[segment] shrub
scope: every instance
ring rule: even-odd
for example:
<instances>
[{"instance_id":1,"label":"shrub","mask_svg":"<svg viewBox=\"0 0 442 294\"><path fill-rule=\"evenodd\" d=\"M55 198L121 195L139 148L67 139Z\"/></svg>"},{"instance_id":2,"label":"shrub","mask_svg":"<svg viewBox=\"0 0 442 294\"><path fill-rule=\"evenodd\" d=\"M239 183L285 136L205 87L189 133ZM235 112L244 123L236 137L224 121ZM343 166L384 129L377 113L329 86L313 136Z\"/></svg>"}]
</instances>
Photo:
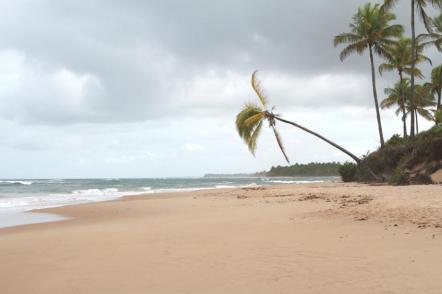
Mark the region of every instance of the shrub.
<instances>
[{"instance_id":1,"label":"shrub","mask_svg":"<svg viewBox=\"0 0 442 294\"><path fill-rule=\"evenodd\" d=\"M356 164L348 162L346 162L341 167L340 166L338 171L340 175L343 182L352 182L357 180L357 178L356 177L358 168Z\"/></svg>"},{"instance_id":2,"label":"shrub","mask_svg":"<svg viewBox=\"0 0 442 294\"><path fill-rule=\"evenodd\" d=\"M397 134L394 134L385 144L385 146L399 146L397 145L405 144L409 141L408 138L405 138Z\"/></svg>"},{"instance_id":3,"label":"shrub","mask_svg":"<svg viewBox=\"0 0 442 294\"><path fill-rule=\"evenodd\" d=\"M437 126L441 127L442 125L442 109L439 109L439 110L435 112L435 122Z\"/></svg>"},{"instance_id":4,"label":"shrub","mask_svg":"<svg viewBox=\"0 0 442 294\"><path fill-rule=\"evenodd\" d=\"M404 172L399 168L397 168L394 172L389 179L389 184L394 185L408 185L410 182L409 174L405 172Z\"/></svg>"}]
</instances>

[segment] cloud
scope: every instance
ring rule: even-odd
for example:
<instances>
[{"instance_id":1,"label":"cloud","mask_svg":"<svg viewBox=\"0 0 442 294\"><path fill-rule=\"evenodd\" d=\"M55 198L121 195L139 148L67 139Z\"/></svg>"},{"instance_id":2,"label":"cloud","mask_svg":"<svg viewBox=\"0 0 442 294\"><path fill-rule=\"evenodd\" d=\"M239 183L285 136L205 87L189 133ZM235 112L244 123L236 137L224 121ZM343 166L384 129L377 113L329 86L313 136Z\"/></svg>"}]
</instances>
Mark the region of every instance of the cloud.
<instances>
[{"instance_id":1,"label":"cloud","mask_svg":"<svg viewBox=\"0 0 442 294\"><path fill-rule=\"evenodd\" d=\"M30 3L24 0L1 4L0 21L0 53L10 66L0 89L0 104L4 105L0 111L0 115L4 118L30 124L109 123L154 120L167 116L217 115L230 111L231 102L248 98L247 86L250 73L257 68L268 74L281 79L280 84L307 82L301 90L282 85L281 89L290 90L301 101L325 101L324 105L366 102L357 95L349 97L333 90L333 82L339 87L348 87L345 78L354 85L356 78L360 84L368 81L368 58L353 57L343 64L338 59L339 49L334 49L331 42L334 35L348 29L348 24L356 8L365 2L350 0L340 1L338 10L335 3L326 0L302 5L292 1L283 1L271 6L267 1L225 1L214 3L198 0L187 3L176 1L134 1L123 3L119 1L79 1L68 3L47 0ZM331 88L331 96L310 98L307 87L315 90L318 85ZM397 12L408 16L405 9Z\"/></svg>"},{"instance_id":2,"label":"cloud","mask_svg":"<svg viewBox=\"0 0 442 294\"><path fill-rule=\"evenodd\" d=\"M340 48L333 48L332 41L334 35L348 30L348 25L354 12L366 0L316 1L304 2L284 0L273 3L265 0L189 1L100 0L92 1L17 0L0 2L0 133L0 159L5 167L0 177L27 175L42 176L117 176L198 175L208 172L233 172L263 170L274 164L284 164L275 147L271 134L263 133L256 159L251 156L235 132L233 121L236 113L245 102L257 100L250 86L250 74L257 69L271 104L286 117L310 126L362 154L377 145L368 56L353 56L343 63L338 58ZM292 157L299 161L342 159L326 146L289 128L280 125ZM400 131L400 122L389 112L382 111L387 136ZM396 5L397 21L408 25L409 9L408 5ZM383 99L382 89L398 79L393 72L378 80L378 94ZM429 51L435 65L441 62L439 53ZM418 32L423 30L418 22ZM423 69L428 74L429 66Z\"/></svg>"}]
</instances>

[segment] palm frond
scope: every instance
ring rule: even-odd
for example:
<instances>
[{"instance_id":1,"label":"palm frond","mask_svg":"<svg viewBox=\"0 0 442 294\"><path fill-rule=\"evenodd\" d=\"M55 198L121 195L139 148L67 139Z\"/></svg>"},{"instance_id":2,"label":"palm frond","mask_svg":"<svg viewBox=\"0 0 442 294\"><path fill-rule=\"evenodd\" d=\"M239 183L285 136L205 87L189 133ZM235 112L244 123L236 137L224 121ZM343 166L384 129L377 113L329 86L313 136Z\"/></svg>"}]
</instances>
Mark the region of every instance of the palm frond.
<instances>
[{"instance_id":1,"label":"palm frond","mask_svg":"<svg viewBox=\"0 0 442 294\"><path fill-rule=\"evenodd\" d=\"M280 149L284 156L285 160L289 163L290 163L289 159L285 151L281 137L278 131L274 125L274 124L271 126L275 136L277 142Z\"/></svg>"},{"instance_id":2,"label":"palm frond","mask_svg":"<svg viewBox=\"0 0 442 294\"><path fill-rule=\"evenodd\" d=\"M254 156L256 151L257 145L257 140L260 134L262 128L263 122L264 121L260 121L254 130L247 144L250 152L251 152Z\"/></svg>"},{"instance_id":3,"label":"palm frond","mask_svg":"<svg viewBox=\"0 0 442 294\"><path fill-rule=\"evenodd\" d=\"M236 118L236 127L239 135L244 141L248 147L252 154L255 154L256 148L256 143L262 124L262 122L265 117L263 109L254 104L248 103L243 108L238 114Z\"/></svg>"},{"instance_id":4,"label":"palm frond","mask_svg":"<svg viewBox=\"0 0 442 294\"><path fill-rule=\"evenodd\" d=\"M382 6L381 5L381 10L384 12L389 10L394 7L395 3L396 5L397 0L384 0L384 2Z\"/></svg>"},{"instance_id":5,"label":"palm frond","mask_svg":"<svg viewBox=\"0 0 442 294\"><path fill-rule=\"evenodd\" d=\"M380 67L378 69L381 76L384 72L388 71L392 71L397 69L396 68L394 65L388 63L384 63L378 66Z\"/></svg>"},{"instance_id":6,"label":"palm frond","mask_svg":"<svg viewBox=\"0 0 442 294\"><path fill-rule=\"evenodd\" d=\"M257 72L259 71L254 71L252 75L251 82L252 87L257 95L261 103L265 108L267 105L268 100L267 99L263 92L262 87L261 89L260 83L257 79Z\"/></svg>"},{"instance_id":7,"label":"palm frond","mask_svg":"<svg viewBox=\"0 0 442 294\"><path fill-rule=\"evenodd\" d=\"M433 114L429 110L421 108L417 108L419 109L416 109L417 113L424 118L429 121L433 121L434 119L434 118Z\"/></svg>"},{"instance_id":8,"label":"palm frond","mask_svg":"<svg viewBox=\"0 0 442 294\"><path fill-rule=\"evenodd\" d=\"M341 44L350 43L355 43L361 41L361 36L358 35L353 33L343 33L334 37L334 46L336 47Z\"/></svg>"},{"instance_id":9,"label":"palm frond","mask_svg":"<svg viewBox=\"0 0 442 294\"><path fill-rule=\"evenodd\" d=\"M349 55L356 52L356 54L357 52L360 56L368 46L368 44L364 41L360 41L360 42L348 45L348 46L341 51L340 56L340 60L342 61L346 59Z\"/></svg>"}]
</instances>

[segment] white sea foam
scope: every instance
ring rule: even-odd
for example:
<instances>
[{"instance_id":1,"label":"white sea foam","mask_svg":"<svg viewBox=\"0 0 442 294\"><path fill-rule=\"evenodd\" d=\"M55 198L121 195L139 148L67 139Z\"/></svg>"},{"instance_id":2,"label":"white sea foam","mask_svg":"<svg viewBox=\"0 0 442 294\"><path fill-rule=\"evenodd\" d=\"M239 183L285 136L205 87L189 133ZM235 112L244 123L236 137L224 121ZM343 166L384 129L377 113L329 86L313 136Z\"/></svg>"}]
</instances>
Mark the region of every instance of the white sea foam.
<instances>
[{"instance_id":1,"label":"white sea foam","mask_svg":"<svg viewBox=\"0 0 442 294\"><path fill-rule=\"evenodd\" d=\"M0 198L0 209L15 208L25 211L41 208L46 208L83 203L104 201L116 199L125 195L139 194L141 191L131 191L121 192L115 188L108 188L104 189L94 189L76 190L71 193L61 194L54 194L34 196L16 197L4 197Z\"/></svg>"},{"instance_id":2,"label":"white sea foam","mask_svg":"<svg viewBox=\"0 0 442 294\"><path fill-rule=\"evenodd\" d=\"M91 189L79 190L75 190L71 193L73 194L80 195L84 195L88 196L92 195L101 196L112 196L118 194L119 190L116 188L106 188L104 189Z\"/></svg>"},{"instance_id":3,"label":"white sea foam","mask_svg":"<svg viewBox=\"0 0 442 294\"><path fill-rule=\"evenodd\" d=\"M14 185L31 185L34 183L31 181L13 180L0 180L0 186L1 184Z\"/></svg>"},{"instance_id":4,"label":"white sea foam","mask_svg":"<svg viewBox=\"0 0 442 294\"><path fill-rule=\"evenodd\" d=\"M215 188L218 189L226 189L231 188L235 188L238 186L228 185L216 185Z\"/></svg>"},{"instance_id":5,"label":"white sea foam","mask_svg":"<svg viewBox=\"0 0 442 294\"><path fill-rule=\"evenodd\" d=\"M251 188L260 187L263 185L259 185L256 183L250 183L252 184L244 185L243 185L239 187L246 188Z\"/></svg>"}]
</instances>

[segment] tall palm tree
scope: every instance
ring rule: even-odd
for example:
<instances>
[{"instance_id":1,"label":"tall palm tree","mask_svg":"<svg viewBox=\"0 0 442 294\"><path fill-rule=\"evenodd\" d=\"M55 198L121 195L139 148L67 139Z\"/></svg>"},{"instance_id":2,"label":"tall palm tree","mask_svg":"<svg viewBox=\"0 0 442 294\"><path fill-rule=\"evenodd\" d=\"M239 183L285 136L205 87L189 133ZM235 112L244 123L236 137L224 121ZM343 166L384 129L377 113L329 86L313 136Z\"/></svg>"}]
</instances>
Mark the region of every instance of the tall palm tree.
<instances>
[{"instance_id":1,"label":"tall palm tree","mask_svg":"<svg viewBox=\"0 0 442 294\"><path fill-rule=\"evenodd\" d=\"M433 31L428 33L419 35L417 39L422 41L424 47L425 46L433 45L442 53L442 13L436 17L431 19ZM441 99L442 77L442 66L436 66L432 71L432 79L433 89L435 93L438 96L437 109L441 109Z\"/></svg>"},{"instance_id":2,"label":"tall palm tree","mask_svg":"<svg viewBox=\"0 0 442 294\"><path fill-rule=\"evenodd\" d=\"M411 100L411 84L408 78L395 84L394 88L386 88L384 93L388 96L381 103L381 108L389 108L397 104L396 114L399 115L403 110L403 106L405 106L405 118L409 115L414 115L416 124L416 133L418 133L418 115L419 115L428 120L433 120L434 118L431 112L428 108L434 106L434 96L432 93L432 85L428 83L421 85L415 85L414 90L415 91L413 104ZM405 103L403 103L402 99L405 99Z\"/></svg>"},{"instance_id":3,"label":"tall palm tree","mask_svg":"<svg viewBox=\"0 0 442 294\"><path fill-rule=\"evenodd\" d=\"M252 74L251 83L252 87L259 99L260 105L258 105L251 103L247 103L239 113L236 118L236 127L239 135L245 142L252 154L255 154L257 146L257 140L262 129L264 122L267 121L274 134L279 147L283 154L287 162L290 162L284 148L280 135L276 128L276 122L278 121L293 126L306 132L322 140L341 151L350 157L359 165L362 163L362 160L352 153L344 148L321 135L301 125L291 121L285 120L268 108L268 100L264 94L257 79L257 73L256 71ZM379 180L379 177L377 176L367 167L368 172L376 179Z\"/></svg>"},{"instance_id":4,"label":"tall palm tree","mask_svg":"<svg viewBox=\"0 0 442 294\"><path fill-rule=\"evenodd\" d=\"M411 75L412 73L416 76L422 78L423 76L422 72L417 68L413 69L411 65L412 61L411 39L403 37L396 42L389 46L387 48L386 62L382 63L379 67L379 71L381 75L386 71L397 71L399 78L399 86L403 85L404 78L404 74ZM403 98L398 100L401 106L402 110L403 132L403 136L406 138L407 134L405 102L405 98L403 93L403 89L399 88L399 96ZM428 61L431 65L431 61L429 58L422 54L423 47L421 45L418 50L417 63Z\"/></svg>"},{"instance_id":5,"label":"tall palm tree","mask_svg":"<svg viewBox=\"0 0 442 294\"><path fill-rule=\"evenodd\" d=\"M422 85L415 85L414 90L413 102L410 98L410 102L408 106L409 112L411 115L414 114L416 122L416 134L420 133L419 132L418 116L420 115L427 120L431 121L434 120L432 113L428 108L435 106L436 104L434 100L434 96L432 92L432 88L433 88L431 83L426 83ZM411 86L410 89L411 92Z\"/></svg>"},{"instance_id":6,"label":"tall palm tree","mask_svg":"<svg viewBox=\"0 0 442 294\"><path fill-rule=\"evenodd\" d=\"M381 6L377 4L373 5L369 3L363 7L358 9L357 13L353 16L353 20L350 25L351 33L344 33L339 35L334 38L334 46L345 44L347 45L340 54L341 62L352 53L357 53L361 55L368 48L370 60L373 94L376 111L376 115L381 146L384 146L384 140L376 87L376 77L374 61L374 53L383 57L389 55L385 47L391 46L396 38L401 36L403 29L401 25L390 25L389 23L395 19L394 15L390 13L381 11Z\"/></svg>"},{"instance_id":7,"label":"tall palm tree","mask_svg":"<svg viewBox=\"0 0 442 294\"><path fill-rule=\"evenodd\" d=\"M412 43L412 66L413 72L416 64L416 42L415 17L415 12L417 11L427 30L430 34L432 32L432 28L430 18L426 12L426 9L428 5L435 7L442 8L442 0L411 0L411 21ZM381 10L386 12L393 7L398 0L384 0L384 3ZM411 137L414 137L415 132L414 115L411 118L411 128L410 133ZM415 76L412 72L411 77L411 88L414 88L415 82ZM414 89L411 92L411 101L413 101L414 95Z\"/></svg>"},{"instance_id":8,"label":"tall palm tree","mask_svg":"<svg viewBox=\"0 0 442 294\"><path fill-rule=\"evenodd\" d=\"M397 116L402 113L402 118L404 127L404 131L406 134L406 120L408 112L406 108L407 103L406 102L409 97L409 93L410 83L408 79L402 79L394 85L394 88L388 88L384 89L384 92L387 97L381 102L381 109L390 108L395 105L399 105L395 112Z\"/></svg>"},{"instance_id":9,"label":"tall palm tree","mask_svg":"<svg viewBox=\"0 0 442 294\"><path fill-rule=\"evenodd\" d=\"M431 31L421 34L417 37L418 40L427 41L424 45L434 45L440 51L442 51L442 13L438 16L430 19L429 21L431 24Z\"/></svg>"}]
</instances>

